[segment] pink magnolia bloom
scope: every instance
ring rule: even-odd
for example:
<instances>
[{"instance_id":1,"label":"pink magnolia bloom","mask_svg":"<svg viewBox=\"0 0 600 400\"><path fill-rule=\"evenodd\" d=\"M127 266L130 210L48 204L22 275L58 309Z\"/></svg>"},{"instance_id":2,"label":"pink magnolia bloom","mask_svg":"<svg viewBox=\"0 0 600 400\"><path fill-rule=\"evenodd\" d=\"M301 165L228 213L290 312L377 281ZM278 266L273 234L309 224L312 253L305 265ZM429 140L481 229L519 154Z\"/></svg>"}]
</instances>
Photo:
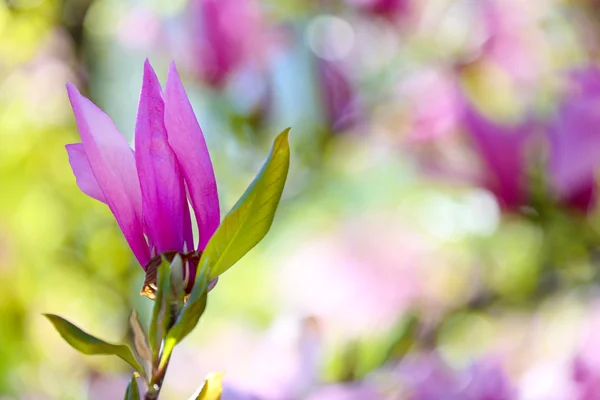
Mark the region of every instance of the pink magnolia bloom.
<instances>
[{"instance_id":1,"label":"pink magnolia bloom","mask_svg":"<svg viewBox=\"0 0 600 400\"><path fill-rule=\"evenodd\" d=\"M518 0L483 0L477 3L487 38L481 48L482 57L502 68L514 79L522 84L529 84L537 80L546 60L544 50L549 47L540 27L538 12L543 9L532 2L525 2Z\"/></svg>"},{"instance_id":2,"label":"pink magnolia bloom","mask_svg":"<svg viewBox=\"0 0 600 400\"><path fill-rule=\"evenodd\" d=\"M402 361L396 371L400 383L408 394L408 399L413 400L511 400L516 399L516 391L509 381L501 366L497 361L490 359L479 360L463 371L450 368L435 352L429 354L413 355Z\"/></svg>"},{"instance_id":3,"label":"pink magnolia bloom","mask_svg":"<svg viewBox=\"0 0 600 400\"><path fill-rule=\"evenodd\" d=\"M573 366L572 377L575 385L576 399L579 400L592 400L600 398L600 369L590 361L585 359L583 356L579 355L574 359Z\"/></svg>"},{"instance_id":4,"label":"pink magnolia bloom","mask_svg":"<svg viewBox=\"0 0 600 400\"><path fill-rule=\"evenodd\" d=\"M459 394L456 390L458 382L453 370L447 366L437 353L434 352L429 354L416 354L406 357L395 369L395 373L398 379L398 384L403 388L403 392L410 394L407 398L411 400L459 400Z\"/></svg>"},{"instance_id":5,"label":"pink magnolia bloom","mask_svg":"<svg viewBox=\"0 0 600 400\"><path fill-rule=\"evenodd\" d=\"M586 317L584 325L580 329L582 332L577 353L572 361L571 368L572 390L571 398L575 400L594 400L600 398L600 341L597 333L600 328L600 310L597 303L589 311Z\"/></svg>"},{"instance_id":6,"label":"pink magnolia bloom","mask_svg":"<svg viewBox=\"0 0 600 400\"><path fill-rule=\"evenodd\" d=\"M559 105L556 117L544 124L534 121L530 118L515 124L499 124L487 119L471 108L467 108L464 118L464 122L486 167L486 179L485 184L496 196L505 208L514 209L526 204L528 200L528 192L526 171L527 167L527 146L529 141L536 132L546 136L550 146L550 151L547 169L551 190L559 202L575 209L587 211L594 201L596 192L595 173L600 163L600 132L597 127L600 126L600 68L589 67L572 71L568 77L568 89Z\"/></svg>"},{"instance_id":7,"label":"pink magnolia bloom","mask_svg":"<svg viewBox=\"0 0 600 400\"><path fill-rule=\"evenodd\" d=\"M464 100L453 70L429 69L416 74L407 80L400 90L401 96L409 99L411 136L414 140L421 141L434 140L455 132L463 117L464 109Z\"/></svg>"},{"instance_id":8,"label":"pink magnolia bloom","mask_svg":"<svg viewBox=\"0 0 600 400\"><path fill-rule=\"evenodd\" d=\"M570 72L567 95L559 108L556 120L550 129L551 155L549 169L553 184L553 188L561 199L585 210L593 203L595 195L595 173L600 161L600 94L600 68L594 67L587 67Z\"/></svg>"},{"instance_id":9,"label":"pink magnolia bloom","mask_svg":"<svg viewBox=\"0 0 600 400\"><path fill-rule=\"evenodd\" d=\"M335 63L319 60L318 71L321 80L322 96L328 123L333 131L341 131L350 128L357 122L358 116L358 107L356 94L346 73Z\"/></svg>"},{"instance_id":10,"label":"pink magnolia bloom","mask_svg":"<svg viewBox=\"0 0 600 400\"><path fill-rule=\"evenodd\" d=\"M461 391L462 398L472 400L509 400L517 398L516 390L505 373L500 362L492 358L480 360L475 363L462 373L462 382L464 386Z\"/></svg>"},{"instance_id":11,"label":"pink magnolia bloom","mask_svg":"<svg viewBox=\"0 0 600 400\"><path fill-rule=\"evenodd\" d=\"M527 191L525 147L535 128L534 122L530 120L516 124L505 125L496 123L485 118L471 108L466 110L464 116L464 123L485 166L484 179L484 184L496 197L504 209L515 209L525 204L527 200Z\"/></svg>"},{"instance_id":12,"label":"pink magnolia bloom","mask_svg":"<svg viewBox=\"0 0 600 400\"><path fill-rule=\"evenodd\" d=\"M196 266L191 255L195 249L202 251L219 225L220 215L217 188L212 165L203 134L174 64L170 66L164 92L150 63L146 59L135 131L135 152L129 145L125 137L118 130L109 116L87 98L81 95L75 86L66 84L82 142L66 145L70 163L80 189L86 194L108 205L139 263L146 271L158 255L179 253L190 257L183 274L190 290L194 282ZM194 245L188 197L192 204L198 225L199 243Z\"/></svg>"},{"instance_id":13,"label":"pink magnolia bloom","mask_svg":"<svg viewBox=\"0 0 600 400\"><path fill-rule=\"evenodd\" d=\"M399 15L403 15L410 11L411 5L411 0L347 0L351 3L370 13L387 17L393 17Z\"/></svg>"},{"instance_id":14,"label":"pink magnolia bloom","mask_svg":"<svg viewBox=\"0 0 600 400\"><path fill-rule=\"evenodd\" d=\"M192 45L201 77L207 83L214 86L222 86L229 76L243 65L251 61L261 52L264 43L261 39L261 26L260 15L257 7L253 0L193 0L191 4L190 14L193 32Z\"/></svg>"},{"instance_id":15,"label":"pink magnolia bloom","mask_svg":"<svg viewBox=\"0 0 600 400\"><path fill-rule=\"evenodd\" d=\"M353 382L355 383L336 384L325 386L317 390L306 397L306 400L362 400L366 399L373 400L383 400L386 398L380 390L373 385L359 382Z\"/></svg>"}]
</instances>

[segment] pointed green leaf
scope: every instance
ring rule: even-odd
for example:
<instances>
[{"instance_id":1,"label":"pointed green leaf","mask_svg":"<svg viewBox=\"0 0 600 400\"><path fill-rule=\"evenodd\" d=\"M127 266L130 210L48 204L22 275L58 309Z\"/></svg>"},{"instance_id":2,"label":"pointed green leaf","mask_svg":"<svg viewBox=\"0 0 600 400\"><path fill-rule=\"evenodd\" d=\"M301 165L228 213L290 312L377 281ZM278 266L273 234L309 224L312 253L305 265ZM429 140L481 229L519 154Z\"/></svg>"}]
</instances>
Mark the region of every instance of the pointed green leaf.
<instances>
[{"instance_id":1,"label":"pointed green leaf","mask_svg":"<svg viewBox=\"0 0 600 400\"><path fill-rule=\"evenodd\" d=\"M157 360L162 341L166 333L170 318L170 291L171 287L170 278L170 269L168 261L163 260L157 270L157 289L149 331L149 337L150 345L154 359Z\"/></svg>"},{"instance_id":2,"label":"pointed green leaf","mask_svg":"<svg viewBox=\"0 0 600 400\"><path fill-rule=\"evenodd\" d=\"M288 140L289 128L278 135L274 142L268 157L260 171L246 191L225 218L212 237L201 257L200 266L210 269L209 281L211 281L229 268L257 244L261 241L270 228L285 184L289 167L290 152Z\"/></svg>"},{"instance_id":3,"label":"pointed green leaf","mask_svg":"<svg viewBox=\"0 0 600 400\"><path fill-rule=\"evenodd\" d=\"M140 395L139 388L137 382L137 374L134 373L130 381L125 394L124 400L140 400Z\"/></svg>"},{"instance_id":4,"label":"pointed green leaf","mask_svg":"<svg viewBox=\"0 0 600 400\"><path fill-rule=\"evenodd\" d=\"M144 373L143 369L128 346L121 344L111 344L88 334L73 324L59 316L51 314L44 314L67 343L77 350L85 354L92 355L115 355L129 364L142 375Z\"/></svg>"},{"instance_id":5,"label":"pointed green leaf","mask_svg":"<svg viewBox=\"0 0 600 400\"><path fill-rule=\"evenodd\" d=\"M191 397L190 400L220 400L222 393L222 380L224 375L224 372L211 374L207 377L202 388Z\"/></svg>"}]
</instances>

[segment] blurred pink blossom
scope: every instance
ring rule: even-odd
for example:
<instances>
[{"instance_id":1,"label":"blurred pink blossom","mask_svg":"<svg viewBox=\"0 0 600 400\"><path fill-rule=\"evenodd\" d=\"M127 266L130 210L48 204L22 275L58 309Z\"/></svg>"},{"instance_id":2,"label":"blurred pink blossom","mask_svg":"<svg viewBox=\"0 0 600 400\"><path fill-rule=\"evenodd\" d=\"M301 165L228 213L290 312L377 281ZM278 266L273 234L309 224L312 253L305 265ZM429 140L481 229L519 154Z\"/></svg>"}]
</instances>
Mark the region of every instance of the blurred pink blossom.
<instances>
[{"instance_id":1,"label":"blurred pink blossom","mask_svg":"<svg viewBox=\"0 0 600 400\"><path fill-rule=\"evenodd\" d=\"M281 301L288 303L288 307L302 314L314 315L323 321L326 331L338 340L348 340L364 335L371 335L391 327L416 297L422 295L422 287L420 283L418 268L425 256L425 250L416 234L398 229L401 224L390 223L390 217L380 220L371 214L369 222L359 219L348 221L329 234L323 234L300 242L286 257L279 270L278 284Z\"/></svg>"},{"instance_id":2,"label":"blurred pink blossom","mask_svg":"<svg viewBox=\"0 0 600 400\"><path fill-rule=\"evenodd\" d=\"M572 71L569 75L567 90L558 110L556 118L551 124L549 133L551 148L549 171L553 184L553 188L561 199L581 209L585 210L593 203L595 195L595 173L600 163L600 95L600 68L593 66Z\"/></svg>"},{"instance_id":3,"label":"blurred pink blossom","mask_svg":"<svg viewBox=\"0 0 600 400\"><path fill-rule=\"evenodd\" d=\"M411 0L346 0L350 3L358 7L366 12L391 18L408 13L411 8Z\"/></svg>"},{"instance_id":4,"label":"blurred pink blossom","mask_svg":"<svg viewBox=\"0 0 600 400\"><path fill-rule=\"evenodd\" d=\"M141 6L135 6L118 22L117 33L117 38L125 47L134 48L140 48L145 50L157 46L157 43L163 42L163 28L160 21L159 16L154 13L149 9Z\"/></svg>"},{"instance_id":5,"label":"blurred pink blossom","mask_svg":"<svg viewBox=\"0 0 600 400\"><path fill-rule=\"evenodd\" d=\"M464 116L464 124L485 167L483 184L495 195L502 207L509 210L513 210L527 203L527 183L525 146L535 130L535 122L531 120L514 124L502 124L496 123L484 117L472 108L468 108Z\"/></svg>"},{"instance_id":6,"label":"blurred pink blossom","mask_svg":"<svg viewBox=\"0 0 600 400\"><path fill-rule=\"evenodd\" d=\"M578 210L587 211L594 202L596 189L595 174L600 162L600 132L597 128L600 124L600 69L593 67L574 70L568 73L567 88L562 97L555 115L548 122L537 121L530 117L516 123L499 123L486 118L472 107L467 107L464 116L464 126L474 142L475 148L486 168L484 185L495 194L501 204L507 209L515 209L528 203L528 163L536 162L541 155L540 141L546 137L549 147L547 174L551 192L561 204Z\"/></svg>"},{"instance_id":7,"label":"blurred pink blossom","mask_svg":"<svg viewBox=\"0 0 600 400\"><path fill-rule=\"evenodd\" d=\"M447 365L436 352L410 355L406 359L402 360L396 369L396 373L403 392L407 394L409 400L509 400L516 399L516 392L498 361L490 358L477 361L465 370L456 370Z\"/></svg>"},{"instance_id":8,"label":"blurred pink blossom","mask_svg":"<svg viewBox=\"0 0 600 400\"><path fill-rule=\"evenodd\" d=\"M422 71L408 79L400 89L400 96L409 100L409 114L410 138L417 140L432 140L454 132L457 128L463 116L463 100L457 84L456 78L453 72L440 69L431 69Z\"/></svg>"},{"instance_id":9,"label":"blurred pink blossom","mask_svg":"<svg viewBox=\"0 0 600 400\"><path fill-rule=\"evenodd\" d=\"M339 384L325 386L317 390L304 399L308 400L384 400L385 398L375 385L358 382L353 383Z\"/></svg>"},{"instance_id":10,"label":"blurred pink blossom","mask_svg":"<svg viewBox=\"0 0 600 400\"><path fill-rule=\"evenodd\" d=\"M355 91L345 71L337 64L320 59L318 62L318 72L320 79L319 86L322 91L322 97L328 122L334 132L344 130L353 126L358 121L358 99Z\"/></svg>"},{"instance_id":11,"label":"blurred pink blossom","mask_svg":"<svg viewBox=\"0 0 600 400\"><path fill-rule=\"evenodd\" d=\"M477 3L486 33L486 39L481 49L483 58L494 63L502 68L514 79L521 84L533 83L539 76L544 66L544 50L547 46L546 40L543 35L543 31L539 25L539 17L537 13L544 9L532 2L526 2L518 0L483 0Z\"/></svg>"},{"instance_id":12,"label":"blurred pink blossom","mask_svg":"<svg viewBox=\"0 0 600 400\"><path fill-rule=\"evenodd\" d=\"M517 399L516 390L505 373L499 360L491 358L478 361L461 374L461 378L465 386L461 391L464 399L475 400L504 400Z\"/></svg>"},{"instance_id":13,"label":"blurred pink blossom","mask_svg":"<svg viewBox=\"0 0 600 400\"><path fill-rule=\"evenodd\" d=\"M600 398L600 340L598 340L598 332L600 328L600 313L597 309L592 315L588 317L588 325L584 332L581 345L581 349L574 359L572 366L572 377L574 384L575 395L574 400L594 400Z\"/></svg>"},{"instance_id":14,"label":"blurred pink blossom","mask_svg":"<svg viewBox=\"0 0 600 400\"><path fill-rule=\"evenodd\" d=\"M428 354L415 354L407 356L394 370L403 393L407 393L410 400L459 400L458 394L456 389L458 382L454 372L443 361L438 354L433 352Z\"/></svg>"},{"instance_id":15,"label":"blurred pink blossom","mask_svg":"<svg viewBox=\"0 0 600 400\"><path fill-rule=\"evenodd\" d=\"M219 87L223 85L230 76L244 66L258 62L266 45L264 31L258 6L254 0L192 0L189 17L191 18L192 35L190 39L198 73L206 83Z\"/></svg>"}]
</instances>

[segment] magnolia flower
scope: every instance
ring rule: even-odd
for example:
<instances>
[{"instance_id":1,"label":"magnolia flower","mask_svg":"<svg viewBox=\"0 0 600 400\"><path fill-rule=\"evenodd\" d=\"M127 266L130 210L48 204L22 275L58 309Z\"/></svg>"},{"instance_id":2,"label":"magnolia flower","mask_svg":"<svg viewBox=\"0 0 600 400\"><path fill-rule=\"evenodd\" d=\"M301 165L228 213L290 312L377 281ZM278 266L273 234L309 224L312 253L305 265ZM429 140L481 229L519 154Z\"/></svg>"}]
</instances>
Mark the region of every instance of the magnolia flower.
<instances>
[{"instance_id":1,"label":"magnolia flower","mask_svg":"<svg viewBox=\"0 0 600 400\"><path fill-rule=\"evenodd\" d=\"M367 383L355 382L357 383L336 384L325 386L317 390L306 398L308 400L361 400L365 399L376 400L381 400L385 399L382 393L373 385L365 384Z\"/></svg>"},{"instance_id":2,"label":"magnolia flower","mask_svg":"<svg viewBox=\"0 0 600 400\"><path fill-rule=\"evenodd\" d=\"M592 67L570 71L568 78L568 89L559 104L556 116L551 120L543 123L530 118L514 124L500 124L487 119L471 108L465 112L464 122L486 167L486 185L496 196L502 205L508 209L514 209L527 204L528 199L527 178L527 146L532 136L537 133L547 138L550 148L546 172L552 193L560 203L586 212L594 201L596 188L595 173L600 163L600 132L596 129L600 122L600 69Z\"/></svg>"},{"instance_id":3,"label":"magnolia flower","mask_svg":"<svg viewBox=\"0 0 600 400\"><path fill-rule=\"evenodd\" d=\"M529 138L534 131L535 126L533 120L515 124L499 124L485 118L472 109L468 109L464 116L464 122L485 167L484 178L484 184L496 197L501 205L506 209L515 209L523 205L527 199L526 163L525 152L525 147Z\"/></svg>"},{"instance_id":4,"label":"magnolia flower","mask_svg":"<svg viewBox=\"0 0 600 400\"><path fill-rule=\"evenodd\" d=\"M380 15L388 17L405 14L411 9L411 0L348 0L348 2L353 4L372 14Z\"/></svg>"},{"instance_id":5,"label":"magnolia flower","mask_svg":"<svg viewBox=\"0 0 600 400\"><path fill-rule=\"evenodd\" d=\"M395 372L400 384L410 400L511 400L516 399L517 395L516 391L508 379L500 363L496 360L491 358L479 360L464 370L454 370L435 352L427 354L418 354L409 356L398 365Z\"/></svg>"},{"instance_id":6,"label":"magnolia flower","mask_svg":"<svg viewBox=\"0 0 600 400\"><path fill-rule=\"evenodd\" d=\"M462 380L464 384L461 393L464 399L477 400L507 400L516 399L517 392L502 367L500 361L492 358L480 360L470 366L462 375Z\"/></svg>"},{"instance_id":7,"label":"magnolia flower","mask_svg":"<svg viewBox=\"0 0 600 400\"><path fill-rule=\"evenodd\" d=\"M319 59L318 70L321 85L323 103L329 125L334 132L345 130L353 126L357 122L358 116L358 107L356 94L347 75L339 66L334 63Z\"/></svg>"},{"instance_id":8,"label":"magnolia flower","mask_svg":"<svg viewBox=\"0 0 600 400\"><path fill-rule=\"evenodd\" d=\"M543 33L539 21L544 8L533 2L525 2L518 0L483 0L475 4L479 9L482 23L486 36L485 40L481 47L481 57L500 67L513 79L521 84L531 84L538 80L540 75L548 63L548 42Z\"/></svg>"},{"instance_id":9,"label":"magnolia flower","mask_svg":"<svg viewBox=\"0 0 600 400\"><path fill-rule=\"evenodd\" d=\"M261 33L260 16L256 4L251 0L194 0L191 4L190 15L193 33L192 42L192 48L198 63L199 73L204 81L213 86L220 86L224 84L230 75L245 64L255 59L260 53L264 44Z\"/></svg>"},{"instance_id":10,"label":"magnolia flower","mask_svg":"<svg viewBox=\"0 0 600 400\"><path fill-rule=\"evenodd\" d=\"M82 142L66 145L70 163L79 187L85 194L108 205L134 254L147 275L144 294L153 297L152 282L162 255L172 258L180 253L184 261L183 278L188 292L193 285L199 255L219 225L220 215L217 188L212 165L204 137L174 64L170 66L164 92L150 63L146 59L135 131L135 152L129 145L125 137L118 130L109 116L88 99L81 95L74 85L66 84ZM192 205L198 225L199 241L194 245L188 199Z\"/></svg>"},{"instance_id":11,"label":"magnolia flower","mask_svg":"<svg viewBox=\"0 0 600 400\"><path fill-rule=\"evenodd\" d=\"M570 365L572 385L572 391L571 398L578 400L591 400L600 398L600 344L597 333L600 326L600 310L595 303L586 316L585 322L580 329L581 335L578 346L578 350Z\"/></svg>"},{"instance_id":12,"label":"magnolia flower","mask_svg":"<svg viewBox=\"0 0 600 400\"><path fill-rule=\"evenodd\" d=\"M570 71L566 96L559 106L557 117L550 128L549 136L551 144L551 150L549 166L549 172L554 190L560 199L586 211L593 202L595 194L595 173L600 161L600 132L598 128L600 124L600 69L595 66Z\"/></svg>"},{"instance_id":13,"label":"magnolia flower","mask_svg":"<svg viewBox=\"0 0 600 400\"><path fill-rule=\"evenodd\" d=\"M403 83L399 89L399 95L409 100L409 122L411 133L411 138L418 141L434 140L455 132L463 117L464 101L453 71L440 69L427 69L416 74Z\"/></svg>"},{"instance_id":14,"label":"magnolia flower","mask_svg":"<svg viewBox=\"0 0 600 400\"><path fill-rule=\"evenodd\" d=\"M576 400L590 400L597 399L600 395L600 375L597 366L588 360L586 360L581 354L574 359L572 369L572 377L575 388L574 390L577 394Z\"/></svg>"}]
</instances>

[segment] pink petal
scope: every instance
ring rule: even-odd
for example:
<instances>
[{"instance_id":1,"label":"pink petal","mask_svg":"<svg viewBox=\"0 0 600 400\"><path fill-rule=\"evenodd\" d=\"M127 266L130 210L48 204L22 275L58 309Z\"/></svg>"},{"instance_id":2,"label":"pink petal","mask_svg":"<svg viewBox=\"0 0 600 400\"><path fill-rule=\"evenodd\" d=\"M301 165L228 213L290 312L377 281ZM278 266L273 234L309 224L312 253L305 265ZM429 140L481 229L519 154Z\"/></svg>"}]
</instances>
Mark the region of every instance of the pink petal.
<instances>
[{"instance_id":1,"label":"pink petal","mask_svg":"<svg viewBox=\"0 0 600 400\"><path fill-rule=\"evenodd\" d=\"M350 128L358 122L358 114L357 99L350 81L344 71L334 63L322 61L318 65L322 85L324 105L331 126L334 131L341 131Z\"/></svg>"},{"instance_id":2,"label":"pink petal","mask_svg":"<svg viewBox=\"0 0 600 400\"><path fill-rule=\"evenodd\" d=\"M169 69L165 92L165 123L168 133L168 141L176 155L183 172L198 224L200 237L198 247L200 251L204 249L208 241L218 227L220 220L220 214L216 182L210 157L203 134L176 69L175 65L172 63Z\"/></svg>"},{"instance_id":3,"label":"pink petal","mask_svg":"<svg viewBox=\"0 0 600 400\"><path fill-rule=\"evenodd\" d=\"M128 243L141 265L145 266L150 258L149 249L144 237L143 227L141 193L135 163L133 151L129 146L125 138L119 132L110 117L88 99L81 95L77 89L71 84L67 84L67 89L85 151L92 171L111 211L114 215Z\"/></svg>"},{"instance_id":4,"label":"pink petal","mask_svg":"<svg viewBox=\"0 0 600 400\"><path fill-rule=\"evenodd\" d=\"M505 125L497 124L485 118L472 109L466 109L465 124L470 133L487 168L489 189L494 193L503 206L508 209L513 209L522 205L527 200L525 146L527 141L534 130L534 123L529 121L516 125Z\"/></svg>"},{"instance_id":5,"label":"pink petal","mask_svg":"<svg viewBox=\"0 0 600 400\"><path fill-rule=\"evenodd\" d=\"M549 127L549 134L551 149L549 162L550 174L554 189L558 196L569 203L584 210L593 203L596 184L595 176L600 162L600 135L597 127L600 123L600 70L594 67L571 71L569 83L570 92L564 98L555 119Z\"/></svg>"},{"instance_id":6,"label":"pink petal","mask_svg":"<svg viewBox=\"0 0 600 400\"><path fill-rule=\"evenodd\" d=\"M107 203L104 194L99 186L95 176L93 174L89 161L82 143L74 143L65 146L68 153L69 161L74 174L75 175L77 184L81 191L100 202Z\"/></svg>"},{"instance_id":7,"label":"pink petal","mask_svg":"<svg viewBox=\"0 0 600 400\"><path fill-rule=\"evenodd\" d=\"M135 159L142 192L142 203L143 215L148 236L159 254L168 251L186 252L193 249L193 238L184 181L174 153L171 149L167 140L167 133L164 122L164 103L162 97L162 91L157 77L148 60L146 59L135 132Z\"/></svg>"},{"instance_id":8,"label":"pink petal","mask_svg":"<svg viewBox=\"0 0 600 400\"><path fill-rule=\"evenodd\" d=\"M261 58L261 53L265 51L266 44L260 24L260 17L254 1L250 0L196 0L191 2L190 15L194 38L192 50L197 61L198 71L206 82L217 87L223 85L227 80L239 67Z\"/></svg>"}]
</instances>

